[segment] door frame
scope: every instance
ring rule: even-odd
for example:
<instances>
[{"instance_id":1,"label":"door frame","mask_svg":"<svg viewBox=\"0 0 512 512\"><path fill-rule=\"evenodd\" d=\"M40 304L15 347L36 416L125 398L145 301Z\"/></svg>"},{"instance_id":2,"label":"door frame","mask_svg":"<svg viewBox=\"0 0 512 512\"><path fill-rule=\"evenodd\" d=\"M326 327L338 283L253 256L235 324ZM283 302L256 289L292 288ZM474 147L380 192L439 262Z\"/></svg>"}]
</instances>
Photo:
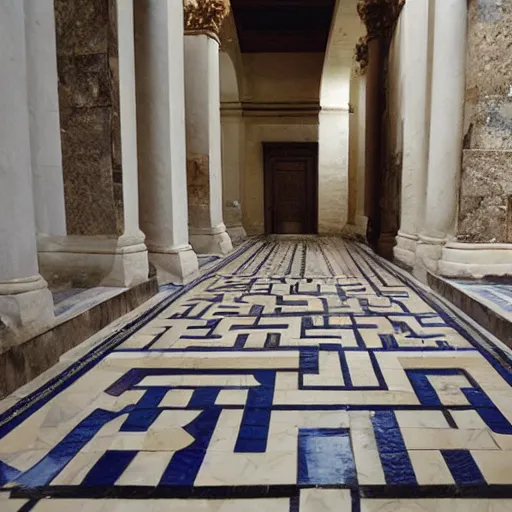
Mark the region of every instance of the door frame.
<instances>
[{"instance_id":1,"label":"door frame","mask_svg":"<svg viewBox=\"0 0 512 512\"><path fill-rule=\"evenodd\" d=\"M264 212L265 234L273 234L273 192L274 188L271 161L274 157L284 156L288 153L292 156L301 156L301 154L313 157L313 190L307 192L313 204L311 208L312 224L311 234L318 234L318 181L319 177L318 160L318 156L319 146L318 142L284 142L262 142L263 156L264 188Z\"/></svg>"}]
</instances>

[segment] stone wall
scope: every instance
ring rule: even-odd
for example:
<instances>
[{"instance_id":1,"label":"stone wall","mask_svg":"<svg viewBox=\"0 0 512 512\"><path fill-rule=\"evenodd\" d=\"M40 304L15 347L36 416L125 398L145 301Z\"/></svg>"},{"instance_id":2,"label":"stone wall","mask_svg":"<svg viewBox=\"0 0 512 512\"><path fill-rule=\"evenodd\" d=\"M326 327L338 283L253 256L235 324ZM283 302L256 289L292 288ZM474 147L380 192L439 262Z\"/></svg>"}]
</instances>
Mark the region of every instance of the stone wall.
<instances>
[{"instance_id":1,"label":"stone wall","mask_svg":"<svg viewBox=\"0 0 512 512\"><path fill-rule=\"evenodd\" d=\"M67 231L69 235L117 235L123 233L122 178L120 128L116 0L55 0L60 110L64 183L66 203Z\"/></svg>"},{"instance_id":2,"label":"stone wall","mask_svg":"<svg viewBox=\"0 0 512 512\"><path fill-rule=\"evenodd\" d=\"M466 78L465 133L460 194L458 240L468 242L493 242L512 243L512 126L512 50L512 0L495 1L469 0L469 13Z\"/></svg>"}]
</instances>

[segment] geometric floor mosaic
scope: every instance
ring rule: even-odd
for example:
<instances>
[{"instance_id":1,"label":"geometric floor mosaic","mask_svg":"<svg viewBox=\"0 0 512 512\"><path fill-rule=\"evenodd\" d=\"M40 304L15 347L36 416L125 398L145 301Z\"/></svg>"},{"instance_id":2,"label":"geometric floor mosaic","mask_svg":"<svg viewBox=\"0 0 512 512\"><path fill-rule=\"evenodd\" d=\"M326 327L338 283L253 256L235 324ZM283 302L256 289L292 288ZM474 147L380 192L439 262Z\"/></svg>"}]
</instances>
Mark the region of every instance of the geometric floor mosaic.
<instances>
[{"instance_id":1,"label":"geometric floor mosaic","mask_svg":"<svg viewBox=\"0 0 512 512\"><path fill-rule=\"evenodd\" d=\"M197 280L141 317L88 354L62 374L0 416L0 511L194 511L243 512L512 511L512 374L506 354L492 348L453 312L359 245L328 237L273 238L253 239Z\"/></svg>"}]
</instances>

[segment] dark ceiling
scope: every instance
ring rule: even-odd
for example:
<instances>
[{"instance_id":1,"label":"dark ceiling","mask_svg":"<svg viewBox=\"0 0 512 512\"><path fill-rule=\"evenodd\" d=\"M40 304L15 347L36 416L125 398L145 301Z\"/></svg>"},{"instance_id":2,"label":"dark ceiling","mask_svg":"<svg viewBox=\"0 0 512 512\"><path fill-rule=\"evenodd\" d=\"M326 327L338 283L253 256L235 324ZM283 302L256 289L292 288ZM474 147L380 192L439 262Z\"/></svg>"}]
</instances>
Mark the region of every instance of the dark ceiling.
<instances>
[{"instance_id":1,"label":"dark ceiling","mask_svg":"<svg viewBox=\"0 0 512 512\"><path fill-rule=\"evenodd\" d=\"M335 0L231 0L241 51L246 53L263 52L324 52L326 48L333 12Z\"/></svg>"}]
</instances>

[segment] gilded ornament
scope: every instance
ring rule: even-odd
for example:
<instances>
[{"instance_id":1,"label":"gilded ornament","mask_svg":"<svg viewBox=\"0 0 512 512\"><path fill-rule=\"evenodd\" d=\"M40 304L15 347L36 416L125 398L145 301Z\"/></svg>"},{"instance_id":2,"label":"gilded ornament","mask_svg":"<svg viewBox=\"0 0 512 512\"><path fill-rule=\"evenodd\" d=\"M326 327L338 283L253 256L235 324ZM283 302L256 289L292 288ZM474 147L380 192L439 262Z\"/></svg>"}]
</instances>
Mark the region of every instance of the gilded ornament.
<instances>
[{"instance_id":1,"label":"gilded ornament","mask_svg":"<svg viewBox=\"0 0 512 512\"><path fill-rule=\"evenodd\" d=\"M228 15L230 11L230 0L183 0L184 14L184 25L185 33L204 33L218 37L224 20Z\"/></svg>"},{"instance_id":2,"label":"gilded ornament","mask_svg":"<svg viewBox=\"0 0 512 512\"><path fill-rule=\"evenodd\" d=\"M357 65L356 70L356 75L364 75L368 64L368 50L367 37L365 36L359 39L355 47L355 52L354 59Z\"/></svg>"},{"instance_id":3,"label":"gilded ornament","mask_svg":"<svg viewBox=\"0 0 512 512\"><path fill-rule=\"evenodd\" d=\"M367 32L368 40L379 38L384 38L389 36L404 4L406 0L359 0L357 4L357 10L360 17L366 26Z\"/></svg>"}]
</instances>

